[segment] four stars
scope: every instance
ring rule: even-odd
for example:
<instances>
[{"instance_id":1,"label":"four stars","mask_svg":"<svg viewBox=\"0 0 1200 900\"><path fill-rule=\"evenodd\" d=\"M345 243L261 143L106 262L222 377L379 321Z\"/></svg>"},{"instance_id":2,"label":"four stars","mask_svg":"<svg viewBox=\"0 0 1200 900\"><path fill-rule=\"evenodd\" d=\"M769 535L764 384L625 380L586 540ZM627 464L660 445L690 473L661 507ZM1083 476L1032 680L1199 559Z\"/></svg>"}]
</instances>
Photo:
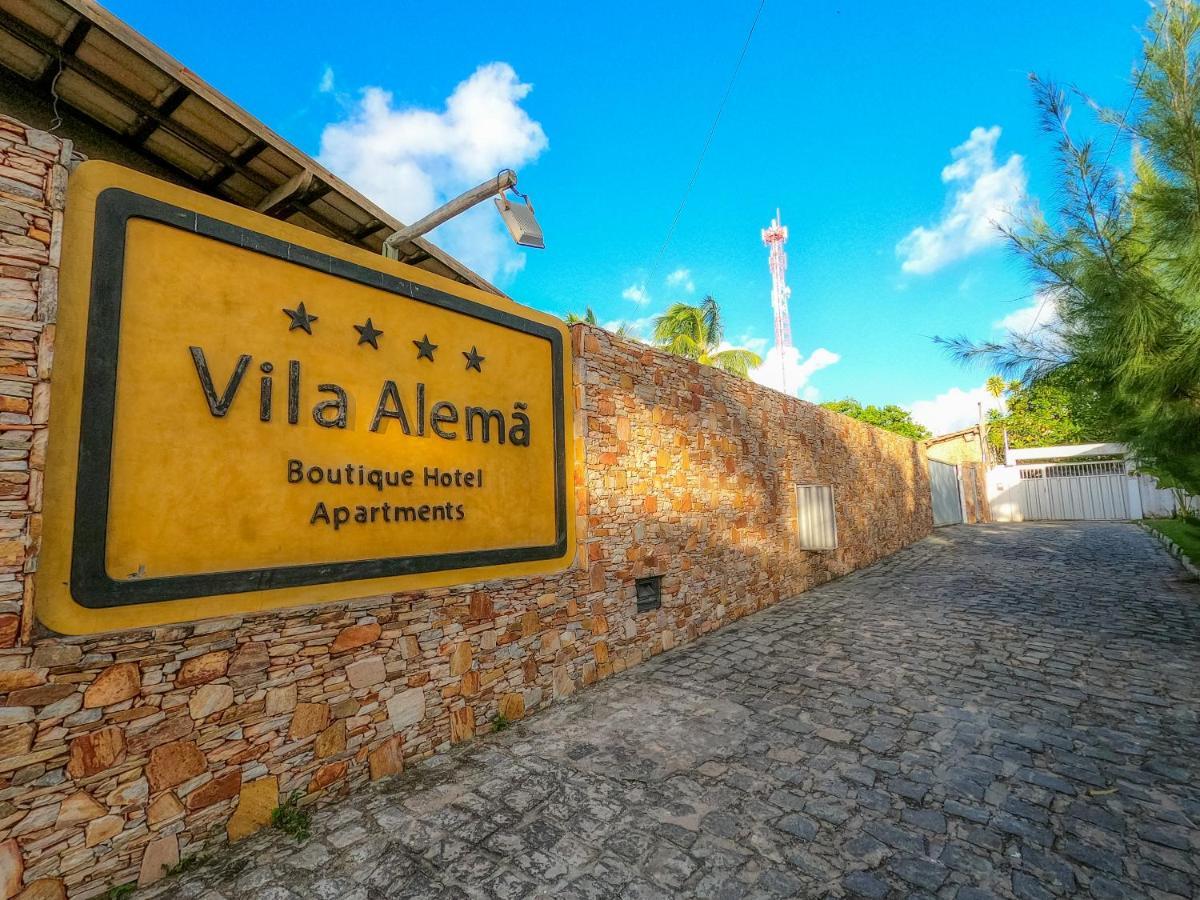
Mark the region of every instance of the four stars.
<instances>
[{"instance_id":1,"label":"four stars","mask_svg":"<svg viewBox=\"0 0 1200 900\"><path fill-rule=\"evenodd\" d=\"M312 335L312 323L318 321L318 317L308 313L303 302L299 302L296 309L282 309L284 313L290 317L289 331L300 329ZM385 333L373 325L372 319L368 317L365 324L353 326L359 334L358 344L368 344L374 349L379 350L378 339ZM440 346L430 342L428 334L424 334L421 340L411 341L418 350L417 360L425 359L434 362L434 352ZM481 364L486 358L478 353L476 346L472 345L469 352L463 350L463 355L466 360L466 369L481 372Z\"/></svg>"}]
</instances>

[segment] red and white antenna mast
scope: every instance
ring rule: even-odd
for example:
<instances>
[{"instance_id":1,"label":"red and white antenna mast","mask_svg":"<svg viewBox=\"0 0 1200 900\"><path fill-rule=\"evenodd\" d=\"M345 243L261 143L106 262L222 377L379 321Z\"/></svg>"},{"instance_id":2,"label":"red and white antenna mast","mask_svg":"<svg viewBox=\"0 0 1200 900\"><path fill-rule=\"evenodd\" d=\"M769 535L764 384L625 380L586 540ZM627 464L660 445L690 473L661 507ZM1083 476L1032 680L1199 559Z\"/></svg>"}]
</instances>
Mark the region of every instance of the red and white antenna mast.
<instances>
[{"instance_id":1,"label":"red and white antenna mast","mask_svg":"<svg viewBox=\"0 0 1200 900\"><path fill-rule=\"evenodd\" d=\"M776 346L779 350L783 391L787 394L787 362L784 350L792 348L792 342L788 304L791 292L786 283L787 258L784 246L788 238L788 228L782 225L778 207L776 215L769 228L761 231L763 243L769 247L769 264L772 280L772 290L771 297L774 319Z\"/></svg>"}]
</instances>

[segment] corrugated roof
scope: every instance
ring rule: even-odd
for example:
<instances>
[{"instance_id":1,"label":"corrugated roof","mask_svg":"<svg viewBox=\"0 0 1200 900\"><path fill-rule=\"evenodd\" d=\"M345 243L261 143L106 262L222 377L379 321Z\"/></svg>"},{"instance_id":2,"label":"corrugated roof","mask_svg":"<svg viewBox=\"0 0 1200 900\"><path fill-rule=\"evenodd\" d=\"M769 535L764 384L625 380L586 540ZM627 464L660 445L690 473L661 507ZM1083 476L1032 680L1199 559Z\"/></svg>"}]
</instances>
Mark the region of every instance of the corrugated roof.
<instances>
[{"instance_id":1,"label":"corrugated roof","mask_svg":"<svg viewBox=\"0 0 1200 900\"><path fill-rule=\"evenodd\" d=\"M198 189L225 200L379 253L384 238L404 225L263 124L91 0L0 0L0 64L28 82L32 91L63 104L113 135L120 143L156 160ZM427 241L417 239L400 248L404 262L500 294L493 285Z\"/></svg>"}]
</instances>

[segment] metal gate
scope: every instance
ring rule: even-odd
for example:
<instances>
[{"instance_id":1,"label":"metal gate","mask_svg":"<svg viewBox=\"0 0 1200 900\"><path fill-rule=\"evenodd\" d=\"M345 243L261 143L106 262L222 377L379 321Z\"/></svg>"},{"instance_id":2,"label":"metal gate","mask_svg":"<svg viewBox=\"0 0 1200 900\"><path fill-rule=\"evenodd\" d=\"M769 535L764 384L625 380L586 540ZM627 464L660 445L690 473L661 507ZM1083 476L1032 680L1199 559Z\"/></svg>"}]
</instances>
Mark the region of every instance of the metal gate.
<instances>
[{"instance_id":1,"label":"metal gate","mask_svg":"<svg viewBox=\"0 0 1200 900\"><path fill-rule=\"evenodd\" d=\"M957 466L935 460L929 460L929 469L934 523L935 527L963 523L962 500Z\"/></svg>"},{"instance_id":2,"label":"metal gate","mask_svg":"<svg viewBox=\"0 0 1200 900\"><path fill-rule=\"evenodd\" d=\"M1129 518L1129 481L1124 460L1028 465L1018 466L1019 481L1013 498L1018 506L1021 520L1121 520Z\"/></svg>"}]
</instances>

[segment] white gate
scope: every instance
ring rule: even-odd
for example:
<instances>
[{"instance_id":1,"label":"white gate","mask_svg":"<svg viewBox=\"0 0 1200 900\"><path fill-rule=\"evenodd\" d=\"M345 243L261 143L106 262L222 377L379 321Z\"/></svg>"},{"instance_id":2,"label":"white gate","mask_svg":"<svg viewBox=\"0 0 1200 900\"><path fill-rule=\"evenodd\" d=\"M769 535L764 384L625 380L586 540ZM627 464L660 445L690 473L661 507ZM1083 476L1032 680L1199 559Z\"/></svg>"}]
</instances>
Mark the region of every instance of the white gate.
<instances>
[{"instance_id":1,"label":"white gate","mask_svg":"<svg viewBox=\"0 0 1200 900\"><path fill-rule=\"evenodd\" d=\"M1125 460L1098 461L1021 465L1005 468L1018 477L999 489L992 499L993 516L999 521L1056 520L1121 520L1140 517L1140 510L1131 515L1130 500L1130 485L1133 480L1127 476Z\"/></svg>"},{"instance_id":2,"label":"white gate","mask_svg":"<svg viewBox=\"0 0 1200 900\"><path fill-rule=\"evenodd\" d=\"M958 466L935 460L929 460L929 469L934 523L935 527L961 523L963 519L962 502L959 479Z\"/></svg>"}]
</instances>

